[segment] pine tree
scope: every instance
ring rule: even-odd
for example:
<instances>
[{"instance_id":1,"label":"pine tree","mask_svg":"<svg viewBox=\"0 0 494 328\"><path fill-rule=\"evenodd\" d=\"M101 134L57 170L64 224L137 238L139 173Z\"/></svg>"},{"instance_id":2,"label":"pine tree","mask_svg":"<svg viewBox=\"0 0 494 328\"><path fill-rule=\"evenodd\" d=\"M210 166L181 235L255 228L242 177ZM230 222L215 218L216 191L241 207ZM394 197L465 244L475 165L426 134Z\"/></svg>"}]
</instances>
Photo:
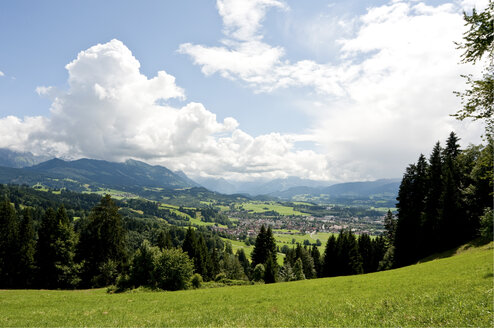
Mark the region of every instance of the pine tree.
<instances>
[{"instance_id":1,"label":"pine tree","mask_svg":"<svg viewBox=\"0 0 494 328\"><path fill-rule=\"evenodd\" d=\"M158 235L156 244L161 250L174 248L173 247L173 241L170 232L168 231L161 230Z\"/></svg>"},{"instance_id":2,"label":"pine tree","mask_svg":"<svg viewBox=\"0 0 494 328\"><path fill-rule=\"evenodd\" d=\"M304 274L302 261L300 260L302 259L298 258L295 263L293 269L294 279L297 280L303 280L306 278Z\"/></svg>"},{"instance_id":3,"label":"pine tree","mask_svg":"<svg viewBox=\"0 0 494 328\"><path fill-rule=\"evenodd\" d=\"M393 245L394 243L396 231L396 227L397 221L393 218L393 214L389 209L384 219L385 235L388 245Z\"/></svg>"},{"instance_id":4,"label":"pine tree","mask_svg":"<svg viewBox=\"0 0 494 328\"><path fill-rule=\"evenodd\" d=\"M19 246L18 242L19 234L19 230L16 213L14 207L10 204L9 199L5 198L0 204L0 288L11 288L15 287L17 279L19 261L18 254Z\"/></svg>"},{"instance_id":5,"label":"pine tree","mask_svg":"<svg viewBox=\"0 0 494 328\"><path fill-rule=\"evenodd\" d=\"M239 248L236 253L236 255L244 270L245 275L248 277L250 277L251 272L250 268L250 264L248 259L247 258L243 249L244 248Z\"/></svg>"},{"instance_id":6,"label":"pine tree","mask_svg":"<svg viewBox=\"0 0 494 328\"><path fill-rule=\"evenodd\" d=\"M310 253L313 260L314 266L315 272L316 270L316 275L318 278L323 277L323 272L322 267L323 269L323 264L321 260L321 256L319 250L317 246L313 245Z\"/></svg>"},{"instance_id":7,"label":"pine tree","mask_svg":"<svg viewBox=\"0 0 494 328\"><path fill-rule=\"evenodd\" d=\"M429 165L427 173L428 177L428 189L425 204L425 212L422 223L422 233L423 235L421 247L421 256L426 256L440 249L438 237L440 232L439 221L440 220L439 213L440 201L443 188L442 175L442 150L438 141L434 147L429 159Z\"/></svg>"},{"instance_id":8,"label":"pine tree","mask_svg":"<svg viewBox=\"0 0 494 328\"><path fill-rule=\"evenodd\" d=\"M420 243L424 240L421 231L421 224L425 210L425 200L428 187L427 174L428 165L422 153L416 165L413 164L408 167L403 177L400 187L397 200L398 217L395 240L395 259L397 267L410 264L418 260L420 256L418 251Z\"/></svg>"},{"instance_id":9,"label":"pine tree","mask_svg":"<svg viewBox=\"0 0 494 328\"><path fill-rule=\"evenodd\" d=\"M270 227L266 230L263 224L256 239L255 245L253 251L251 255L252 261L252 267L254 267L258 264L266 264L269 257L273 263L277 263L276 243Z\"/></svg>"},{"instance_id":10,"label":"pine tree","mask_svg":"<svg viewBox=\"0 0 494 328\"><path fill-rule=\"evenodd\" d=\"M22 211L22 219L20 223L19 230L19 282L18 287L23 288L31 287L33 283L35 267L36 235L30 209L27 208Z\"/></svg>"},{"instance_id":11,"label":"pine tree","mask_svg":"<svg viewBox=\"0 0 494 328\"><path fill-rule=\"evenodd\" d=\"M37 263L39 270L38 274L39 280L39 286L45 288L72 288L78 283L77 274L77 267L74 260L77 239L64 207L62 205L56 212L51 208L46 211L44 216L38 233L39 235L37 255Z\"/></svg>"},{"instance_id":12,"label":"pine tree","mask_svg":"<svg viewBox=\"0 0 494 328\"><path fill-rule=\"evenodd\" d=\"M362 263L363 273L367 273L375 271L374 266L374 254L371 240L369 235L365 234L363 234L358 237L358 250L362 258Z\"/></svg>"},{"instance_id":13,"label":"pine tree","mask_svg":"<svg viewBox=\"0 0 494 328\"><path fill-rule=\"evenodd\" d=\"M126 232L123 226L122 220L117 207L108 194L101 199L100 203L93 208L87 220L82 228L79 246L79 256L84 261L83 274L83 284L86 286L101 286L101 282L98 282L98 276L102 274L102 269L106 263L111 264L115 264L118 271L123 264L127 262L126 239Z\"/></svg>"},{"instance_id":14,"label":"pine tree","mask_svg":"<svg viewBox=\"0 0 494 328\"><path fill-rule=\"evenodd\" d=\"M449 249L462 243L465 237L464 233L466 226L464 219L465 215L463 211L461 198L460 171L456 160L460 152L459 143L458 145L459 138L452 131L445 145L442 172L443 189L440 201L440 240L442 250Z\"/></svg>"},{"instance_id":15,"label":"pine tree","mask_svg":"<svg viewBox=\"0 0 494 328\"><path fill-rule=\"evenodd\" d=\"M324 254L323 265L323 275L324 277L328 277L335 276L336 274L337 257L336 240L335 236L332 234L328 239L325 250Z\"/></svg>"}]
</instances>

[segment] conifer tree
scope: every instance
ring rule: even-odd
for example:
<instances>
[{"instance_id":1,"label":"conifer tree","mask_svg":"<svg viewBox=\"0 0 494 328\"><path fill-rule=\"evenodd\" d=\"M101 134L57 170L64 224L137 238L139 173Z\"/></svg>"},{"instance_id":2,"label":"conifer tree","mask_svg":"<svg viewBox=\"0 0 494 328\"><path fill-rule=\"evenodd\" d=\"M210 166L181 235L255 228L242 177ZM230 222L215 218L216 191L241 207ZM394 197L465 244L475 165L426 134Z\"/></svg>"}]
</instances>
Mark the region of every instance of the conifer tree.
<instances>
[{"instance_id":1,"label":"conifer tree","mask_svg":"<svg viewBox=\"0 0 494 328\"><path fill-rule=\"evenodd\" d=\"M272 231L270 227L266 230L263 224L256 239L255 245L253 251L251 255L252 261L252 267L254 267L258 264L266 264L268 259L271 258L273 263L276 263L276 242L273 236Z\"/></svg>"},{"instance_id":2,"label":"conifer tree","mask_svg":"<svg viewBox=\"0 0 494 328\"><path fill-rule=\"evenodd\" d=\"M439 224L439 215L440 201L443 188L442 175L442 150L438 141L434 147L429 159L429 166L427 171L428 183L428 189L425 202L425 211L422 222L422 233L423 235L421 247L421 256L425 256L431 253L439 250L439 235L440 231Z\"/></svg>"},{"instance_id":3,"label":"conifer tree","mask_svg":"<svg viewBox=\"0 0 494 328\"><path fill-rule=\"evenodd\" d=\"M316 272L316 276L319 278L323 276L322 265L321 256L319 250L317 246L313 245L310 253L313 260L314 266L314 268Z\"/></svg>"},{"instance_id":4,"label":"conifer tree","mask_svg":"<svg viewBox=\"0 0 494 328\"><path fill-rule=\"evenodd\" d=\"M460 152L459 143L458 145L459 138L452 131L446 143L444 151L444 155L442 171L443 190L441 195L440 218L440 237L441 245L443 250L448 249L457 245L464 241L464 232L466 227L464 223L464 216L461 199L460 171L456 160Z\"/></svg>"},{"instance_id":5,"label":"conifer tree","mask_svg":"<svg viewBox=\"0 0 494 328\"><path fill-rule=\"evenodd\" d=\"M336 239L334 235L332 234L328 239L325 249L323 263L323 276L325 277L329 277L334 276L336 275L337 257Z\"/></svg>"},{"instance_id":6,"label":"conifer tree","mask_svg":"<svg viewBox=\"0 0 494 328\"><path fill-rule=\"evenodd\" d=\"M123 264L127 262L126 239L126 234L118 208L108 194L101 199L100 203L93 208L87 220L82 227L78 252L80 257L84 261L83 274L83 282L84 286L100 286L97 275L101 275L103 266L107 263L113 262L119 271Z\"/></svg>"},{"instance_id":7,"label":"conifer tree","mask_svg":"<svg viewBox=\"0 0 494 328\"><path fill-rule=\"evenodd\" d=\"M25 288L32 286L34 277L35 267L36 235L30 209L27 208L22 211L22 217L19 228L19 282L18 287Z\"/></svg>"},{"instance_id":8,"label":"conifer tree","mask_svg":"<svg viewBox=\"0 0 494 328\"><path fill-rule=\"evenodd\" d=\"M16 213L14 208L10 203L8 199L4 198L0 205L0 288L11 288L15 286L17 280L18 268L18 254L19 247L18 242L19 234L19 230Z\"/></svg>"},{"instance_id":9,"label":"conifer tree","mask_svg":"<svg viewBox=\"0 0 494 328\"><path fill-rule=\"evenodd\" d=\"M369 235L365 234L361 234L358 238L358 250L362 258L362 263L363 273L367 273L375 271L374 266L374 261L375 263L374 257L373 246Z\"/></svg>"},{"instance_id":10,"label":"conifer tree","mask_svg":"<svg viewBox=\"0 0 494 328\"><path fill-rule=\"evenodd\" d=\"M304 274L302 261L299 257L295 262L293 269L294 279L297 280L303 280L306 278Z\"/></svg>"},{"instance_id":11,"label":"conifer tree","mask_svg":"<svg viewBox=\"0 0 494 328\"><path fill-rule=\"evenodd\" d=\"M395 259L397 267L410 264L420 259L417 250L422 241L421 224L425 209L425 198L427 191L427 163L424 156L421 154L417 163L409 166L404 175L400 187L397 200L398 217L395 240Z\"/></svg>"},{"instance_id":12,"label":"conifer tree","mask_svg":"<svg viewBox=\"0 0 494 328\"><path fill-rule=\"evenodd\" d=\"M37 265L39 269L38 275L39 279L39 286L45 288L69 288L74 287L77 283L77 267L74 260L77 239L64 207L62 205L56 212L50 208L46 211L44 216L38 233L39 235L37 255Z\"/></svg>"}]
</instances>

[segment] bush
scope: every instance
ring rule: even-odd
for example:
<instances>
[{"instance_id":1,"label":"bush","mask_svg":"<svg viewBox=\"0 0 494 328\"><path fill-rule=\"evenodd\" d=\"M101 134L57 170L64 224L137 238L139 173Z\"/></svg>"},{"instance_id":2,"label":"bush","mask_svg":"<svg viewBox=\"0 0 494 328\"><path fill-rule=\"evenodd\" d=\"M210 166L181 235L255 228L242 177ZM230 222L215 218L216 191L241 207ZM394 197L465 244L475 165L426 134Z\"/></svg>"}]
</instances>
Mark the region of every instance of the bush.
<instances>
[{"instance_id":1,"label":"bush","mask_svg":"<svg viewBox=\"0 0 494 328\"><path fill-rule=\"evenodd\" d=\"M480 228L479 230L481 238L484 242L489 242L493 240L493 210L488 208L484 210L484 214L480 219Z\"/></svg>"},{"instance_id":2,"label":"bush","mask_svg":"<svg viewBox=\"0 0 494 328\"><path fill-rule=\"evenodd\" d=\"M216 275L214 280L217 282L221 281L225 279L226 279L226 274L223 272L221 272Z\"/></svg>"},{"instance_id":3,"label":"bush","mask_svg":"<svg viewBox=\"0 0 494 328\"><path fill-rule=\"evenodd\" d=\"M188 284L193 273L194 264L187 254L181 250L177 249L165 249L159 257L154 270L154 277L156 280L157 287L166 290L179 290L188 288Z\"/></svg>"},{"instance_id":4,"label":"bush","mask_svg":"<svg viewBox=\"0 0 494 328\"><path fill-rule=\"evenodd\" d=\"M253 278L253 281L260 281L264 279L265 269L264 265L262 264L257 264L254 269L252 274Z\"/></svg>"},{"instance_id":5,"label":"bush","mask_svg":"<svg viewBox=\"0 0 494 328\"><path fill-rule=\"evenodd\" d=\"M201 287L203 280L202 276L200 274L196 273L192 276L191 281L191 283L192 287L196 289Z\"/></svg>"}]
</instances>

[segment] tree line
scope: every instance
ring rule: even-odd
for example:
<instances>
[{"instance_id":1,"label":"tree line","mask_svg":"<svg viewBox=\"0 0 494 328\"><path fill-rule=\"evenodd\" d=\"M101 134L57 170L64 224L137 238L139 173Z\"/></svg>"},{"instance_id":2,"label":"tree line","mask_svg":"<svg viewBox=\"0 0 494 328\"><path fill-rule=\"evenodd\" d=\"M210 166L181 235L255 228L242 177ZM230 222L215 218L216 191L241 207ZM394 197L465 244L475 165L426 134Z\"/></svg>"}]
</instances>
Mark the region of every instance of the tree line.
<instances>
[{"instance_id":1,"label":"tree line","mask_svg":"<svg viewBox=\"0 0 494 328\"><path fill-rule=\"evenodd\" d=\"M493 140L489 139L487 145L471 146L462 151L458 143L459 139L453 131L447 140L444 149L437 141L427 161L424 155L420 155L417 162L409 166L403 176L398 195L396 229L393 233L393 262L395 267L407 265L431 254L453 248L480 236L487 240L492 240L493 154Z\"/></svg>"}]
</instances>

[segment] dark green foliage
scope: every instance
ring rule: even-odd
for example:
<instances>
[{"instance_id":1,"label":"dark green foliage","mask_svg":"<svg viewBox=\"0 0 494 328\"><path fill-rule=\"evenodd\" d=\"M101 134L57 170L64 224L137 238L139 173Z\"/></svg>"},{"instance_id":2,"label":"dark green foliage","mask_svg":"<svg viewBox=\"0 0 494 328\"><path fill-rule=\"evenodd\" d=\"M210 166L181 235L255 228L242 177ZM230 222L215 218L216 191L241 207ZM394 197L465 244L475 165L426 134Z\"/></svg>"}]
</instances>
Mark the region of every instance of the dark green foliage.
<instances>
[{"instance_id":1,"label":"dark green foliage","mask_svg":"<svg viewBox=\"0 0 494 328\"><path fill-rule=\"evenodd\" d=\"M34 224L32 218L30 209L23 209L22 216L19 228L19 273L18 271L19 278L19 287L24 288L32 286L34 277L35 269L36 235L34 228Z\"/></svg>"},{"instance_id":2,"label":"dark green foliage","mask_svg":"<svg viewBox=\"0 0 494 328\"><path fill-rule=\"evenodd\" d=\"M182 245L182 250L187 253L192 260L194 264L195 272L201 274L202 277L207 281L211 280L214 276L216 269L213 264L209 251L207 247L205 239L202 233L196 234L195 230L190 227L187 230L184 241Z\"/></svg>"},{"instance_id":3,"label":"dark green foliage","mask_svg":"<svg viewBox=\"0 0 494 328\"><path fill-rule=\"evenodd\" d=\"M394 266L400 266L407 265L436 252L444 251L460 245L478 236L483 213L492 210L492 182L493 178L492 169L493 163L492 140L485 146L469 146L466 150L461 150L458 143L459 139L453 131L446 142L446 146L443 150L437 142L427 163L424 163L423 156L419 157L419 162L408 167L401 184L398 200L398 220L394 248L389 249L380 267L385 268L389 267L389 261L394 258ZM426 167L425 176L419 167Z\"/></svg>"},{"instance_id":4,"label":"dark green foliage","mask_svg":"<svg viewBox=\"0 0 494 328\"><path fill-rule=\"evenodd\" d=\"M295 262L293 269L294 280L303 280L306 278L304 273L302 261L299 257Z\"/></svg>"},{"instance_id":5,"label":"dark green foliage","mask_svg":"<svg viewBox=\"0 0 494 328\"><path fill-rule=\"evenodd\" d=\"M323 260L323 276L326 277L335 276L336 274L336 260L337 256L336 239L334 235L331 235L328 239L325 250Z\"/></svg>"},{"instance_id":6,"label":"dark green foliage","mask_svg":"<svg viewBox=\"0 0 494 328\"><path fill-rule=\"evenodd\" d=\"M277 278L278 272L278 263L274 262L272 257L270 255L267 260L265 264L264 280L267 284L271 283L275 283Z\"/></svg>"},{"instance_id":7,"label":"dark green foliage","mask_svg":"<svg viewBox=\"0 0 494 328\"><path fill-rule=\"evenodd\" d=\"M224 253L222 259L220 262L221 273L222 271L225 275L225 278L235 280L248 280L243 267L237 256L228 253Z\"/></svg>"},{"instance_id":8,"label":"dark green foliage","mask_svg":"<svg viewBox=\"0 0 494 328\"><path fill-rule=\"evenodd\" d=\"M102 272L100 270L101 266L111 260L115 262L119 268L127 261L126 240L126 232L123 227L122 218L118 212L118 208L108 194L102 198L100 202L91 212L87 220L81 229L80 242L78 251L80 258L84 261L83 274L82 278L84 286L101 286L97 283L98 277Z\"/></svg>"},{"instance_id":9,"label":"dark green foliage","mask_svg":"<svg viewBox=\"0 0 494 328\"><path fill-rule=\"evenodd\" d=\"M362 260L362 268L364 273L367 273L376 271L375 265L373 244L371 240L369 235L363 234L358 237L358 250L361 256Z\"/></svg>"},{"instance_id":10,"label":"dark green foliage","mask_svg":"<svg viewBox=\"0 0 494 328\"><path fill-rule=\"evenodd\" d=\"M239 248L241 249L238 249L236 254L241 265L242 265L244 272L244 274L248 277L250 277L251 271L250 263L246 256L244 251L243 248Z\"/></svg>"},{"instance_id":11,"label":"dark green foliage","mask_svg":"<svg viewBox=\"0 0 494 328\"><path fill-rule=\"evenodd\" d=\"M17 220L17 216L14 208L10 203L6 197L0 204L0 284L1 288L11 288L16 286L17 282L19 247L18 241L19 235L19 228Z\"/></svg>"},{"instance_id":12,"label":"dark green foliage","mask_svg":"<svg viewBox=\"0 0 494 328\"><path fill-rule=\"evenodd\" d=\"M192 276L191 281L191 283L192 287L196 289L201 287L203 280L202 276L200 274L196 273Z\"/></svg>"},{"instance_id":13,"label":"dark green foliage","mask_svg":"<svg viewBox=\"0 0 494 328\"><path fill-rule=\"evenodd\" d=\"M147 286L152 287L156 285L155 279L153 275L155 268L156 263L160 255L160 250L156 247L152 247L148 241L144 241L141 246L136 252L132 260L129 274L129 278L130 286L136 287L141 286Z\"/></svg>"},{"instance_id":14,"label":"dark green foliage","mask_svg":"<svg viewBox=\"0 0 494 328\"><path fill-rule=\"evenodd\" d=\"M158 236L157 243L157 245L161 250L165 249L169 249L173 248L173 241L170 232L168 231L161 230Z\"/></svg>"},{"instance_id":15,"label":"dark green foliage","mask_svg":"<svg viewBox=\"0 0 494 328\"><path fill-rule=\"evenodd\" d=\"M399 219L397 223L395 242L395 259L398 266L408 265L418 260L420 255L417 252L422 241L420 232L421 226L421 220L425 207L425 196L427 192L427 163L424 156L421 154L417 163L409 166L404 174L398 195L398 201L397 206Z\"/></svg>"},{"instance_id":16,"label":"dark green foliage","mask_svg":"<svg viewBox=\"0 0 494 328\"><path fill-rule=\"evenodd\" d=\"M161 289L168 290L178 290L187 289L194 270L194 265L192 261L185 252L179 249L164 249L157 260L153 274L156 280L156 286Z\"/></svg>"},{"instance_id":17,"label":"dark green foliage","mask_svg":"<svg viewBox=\"0 0 494 328\"><path fill-rule=\"evenodd\" d=\"M263 264L257 264L254 268L252 274L252 280L255 281L262 281L264 278L265 272L265 268Z\"/></svg>"},{"instance_id":18,"label":"dark green foliage","mask_svg":"<svg viewBox=\"0 0 494 328\"><path fill-rule=\"evenodd\" d=\"M313 245L310 254L313 260L314 266L315 271L318 278L323 277L323 265L318 247L314 246Z\"/></svg>"},{"instance_id":19,"label":"dark green foliage","mask_svg":"<svg viewBox=\"0 0 494 328\"><path fill-rule=\"evenodd\" d=\"M37 257L38 275L38 285L43 288L70 288L75 287L78 283L78 267L74 261L77 242L77 237L70 222L65 208L62 206L56 212L49 208L46 212L38 232L39 237L38 242Z\"/></svg>"},{"instance_id":20,"label":"dark green foliage","mask_svg":"<svg viewBox=\"0 0 494 328\"><path fill-rule=\"evenodd\" d=\"M258 264L266 264L269 257L274 262L272 263L276 263L276 242L273 235L270 227L266 230L263 224L256 239L255 245L253 251L251 255L252 261L252 266L254 267Z\"/></svg>"},{"instance_id":21,"label":"dark green foliage","mask_svg":"<svg viewBox=\"0 0 494 328\"><path fill-rule=\"evenodd\" d=\"M463 37L464 42L457 44L459 49L465 49L462 57L464 63L470 62L474 64L487 54L486 66L484 67L482 79L475 80L471 75L464 76L469 87L465 92L454 92L462 99L463 108L453 115L460 120L467 118L471 118L475 120L481 119L486 121L486 130L487 138L492 138L494 125L494 50L494 2L490 0L488 5L485 11L478 13L474 7L471 15L464 13L465 24L468 28Z\"/></svg>"},{"instance_id":22,"label":"dark green foliage","mask_svg":"<svg viewBox=\"0 0 494 328\"><path fill-rule=\"evenodd\" d=\"M485 213L484 214L481 218L480 227L480 235L481 239L485 242L489 242L493 240L493 228L494 230L493 224L494 218L492 209L486 209Z\"/></svg>"}]
</instances>

